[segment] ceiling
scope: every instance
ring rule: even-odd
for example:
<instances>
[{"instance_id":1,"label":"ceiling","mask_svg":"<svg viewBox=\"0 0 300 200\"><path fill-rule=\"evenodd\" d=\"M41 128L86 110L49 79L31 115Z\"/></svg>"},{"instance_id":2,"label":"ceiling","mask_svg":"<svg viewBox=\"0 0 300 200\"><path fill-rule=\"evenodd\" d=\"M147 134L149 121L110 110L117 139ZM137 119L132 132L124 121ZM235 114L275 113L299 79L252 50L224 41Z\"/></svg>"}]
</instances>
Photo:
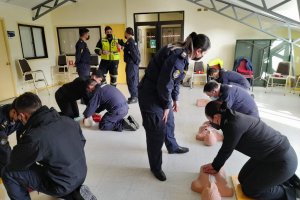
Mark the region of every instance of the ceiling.
<instances>
[{"instance_id":1,"label":"ceiling","mask_svg":"<svg viewBox=\"0 0 300 200\"><path fill-rule=\"evenodd\" d=\"M0 0L0 2L2 2L12 4L23 7L28 8L30 9L39 4L45 2L45 0Z\"/></svg>"}]
</instances>

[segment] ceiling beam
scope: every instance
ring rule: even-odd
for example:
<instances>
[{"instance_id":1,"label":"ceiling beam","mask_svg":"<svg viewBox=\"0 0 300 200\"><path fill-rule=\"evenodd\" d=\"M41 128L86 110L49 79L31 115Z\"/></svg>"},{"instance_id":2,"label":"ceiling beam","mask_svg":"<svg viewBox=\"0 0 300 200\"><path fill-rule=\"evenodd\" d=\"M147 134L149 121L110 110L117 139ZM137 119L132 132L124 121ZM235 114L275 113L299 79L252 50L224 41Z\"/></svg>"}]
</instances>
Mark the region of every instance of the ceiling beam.
<instances>
[{"instance_id":1,"label":"ceiling beam","mask_svg":"<svg viewBox=\"0 0 300 200\"><path fill-rule=\"evenodd\" d=\"M268 8L267 7L265 3L265 0L262 0L263 4L263 6L258 5L247 0L236 0L243 3L249 6L251 6L264 12L279 18L282 19L287 22L297 24L299 26L300 26L300 22L296 20L289 18L274 11L274 9L275 9L290 2L292 0L280 0L282 1L273 6ZM298 12L300 11L298 8ZM297 0L298 2L300 1L298 0ZM299 8L299 3L298 6Z\"/></svg>"},{"instance_id":2,"label":"ceiling beam","mask_svg":"<svg viewBox=\"0 0 300 200\"><path fill-rule=\"evenodd\" d=\"M36 20L50 12L64 4L68 2L72 2L75 3L78 1L74 0L47 0L42 3L32 8L32 11L35 13L32 19L34 20L32 21ZM42 13L41 11L42 7L44 11Z\"/></svg>"}]
</instances>

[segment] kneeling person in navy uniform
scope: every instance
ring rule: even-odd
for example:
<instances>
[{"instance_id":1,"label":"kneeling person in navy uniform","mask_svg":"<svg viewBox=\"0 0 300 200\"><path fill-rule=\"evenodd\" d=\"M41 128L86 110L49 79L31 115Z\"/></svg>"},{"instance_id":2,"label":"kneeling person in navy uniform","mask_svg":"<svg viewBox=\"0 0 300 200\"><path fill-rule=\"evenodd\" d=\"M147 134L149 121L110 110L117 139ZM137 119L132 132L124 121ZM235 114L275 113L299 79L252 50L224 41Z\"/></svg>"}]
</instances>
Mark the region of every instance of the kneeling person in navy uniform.
<instances>
[{"instance_id":1,"label":"kneeling person in navy uniform","mask_svg":"<svg viewBox=\"0 0 300 200\"><path fill-rule=\"evenodd\" d=\"M15 100L12 104L8 104L0 106L0 175L2 170L6 165L9 161L11 152L11 148L8 140L8 136L12 134L13 132L17 131L17 135L19 135L19 131L21 130L22 126L21 122L17 119L17 115L15 107L14 108Z\"/></svg>"},{"instance_id":2,"label":"kneeling person in navy uniform","mask_svg":"<svg viewBox=\"0 0 300 200\"><path fill-rule=\"evenodd\" d=\"M65 84L58 89L55 94L55 98L58 105L61 110L61 114L70 117L74 119L75 118L79 117L79 111L78 106L76 101L80 99L83 99L84 103L87 104L89 100L89 93L93 91L98 83L95 80L91 79L84 80L81 78L77 78L72 81L73 82L67 83Z\"/></svg>"},{"instance_id":3,"label":"kneeling person in navy uniform","mask_svg":"<svg viewBox=\"0 0 300 200\"><path fill-rule=\"evenodd\" d=\"M125 96L115 87L111 85L105 84L101 84L103 85L98 84L97 87L93 93L93 97L92 97L87 105L87 107L83 114L85 118L84 120L90 117L96 112L101 112L105 110L108 111L104 115L99 123L99 130L105 130L118 131L120 132L124 130L134 131L138 129L139 125L132 116L129 115L128 118L124 118L128 113L128 105Z\"/></svg>"},{"instance_id":4,"label":"kneeling person in navy uniform","mask_svg":"<svg viewBox=\"0 0 300 200\"><path fill-rule=\"evenodd\" d=\"M252 96L244 89L240 87L233 85L220 84L213 80L213 81L208 82L204 87L204 93L205 93L213 100L218 100L224 102L226 102L228 108L229 108L235 111L248 115L259 118L259 113L258 108Z\"/></svg>"},{"instance_id":5,"label":"kneeling person in navy uniform","mask_svg":"<svg viewBox=\"0 0 300 200\"><path fill-rule=\"evenodd\" d=\"M10 157L10 161L2 171L2 179L8 195L10 199L19 200L30 200L30 196L27 189L29 188L57 198L77 200L96 200L96 198L89 190L87 186L82 186L86 178L87 172L87 167L84 149L86 140L83 135L80 127L78 123L68 117L60 116L54 109L43 106L38 96L32 93L27 92L17 98L15 105L18 117L24 126L23 131L20 135L17 144L13 149Z\"/></svg>"},{"instance_id":6,"label":"kneeling person in navy uniform","mask_svg":"<svg viewBox=\"0 0 300 200\"><path fill-rule=\"evenodd\" d=\"M250 90L250 84L248 80L243 76L237 72L233 71L229 71L214 69L216 68L210 68L207 75L216 81L222 84L233 85L235 85L243 88L247 90Z\"/></svg>"},{"instance_id":7,"label":"kneeling person in navy uniform","mask_svg":"<svg viewBox=\"0 0 300 200\"><path fill-rule=\"evenodd\" d=\"M138 91L139 73L140 53L138 49L137 43L135 41L133 37L134 35L133 29L131 27L127 27L125 33L125 37L127 41L124 45L124 60L126 63L126 77L128 88L130 94L130 98L128 98L128 104L135 103L137 103L138 99Z\"/></svg>"},{"instance_id":8,"label":"kneeling person in navy uniform","mask_svg":"<svg viewBox=\"0 0 300 200\"><path fill-rule=\"evenodd\" d=\"M210 47L210 41L208 37L202 34L197 34L192 32L184 42L168 45L159 50L150 62L144 76L139 85L139 104L143 120L143 125L146 131L147 147L150 168L154 176L161 181L165 181L166 177L162 169L162 147L165 142L167 149L170 154L177 153L175 154L187 153L189 149L178 145L174 134L175 127L173 111L177 112L179 108L178 100L180 83L185 78L185 72L188 67L188 59L200 60L205 53Z\"/></svg>"}]
</instances>

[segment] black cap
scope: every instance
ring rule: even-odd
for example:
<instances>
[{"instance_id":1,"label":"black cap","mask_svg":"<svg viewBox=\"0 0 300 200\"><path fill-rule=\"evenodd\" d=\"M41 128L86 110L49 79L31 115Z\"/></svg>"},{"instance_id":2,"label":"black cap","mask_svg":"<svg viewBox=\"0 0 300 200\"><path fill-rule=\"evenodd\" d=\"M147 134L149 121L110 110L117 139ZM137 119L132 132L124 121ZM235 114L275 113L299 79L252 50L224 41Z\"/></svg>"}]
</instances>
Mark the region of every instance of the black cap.
<instances>
[{"instance_id":1,"label":"black cap","mask_svg":"<svg viewBox=\"0 0 300 200\"><path fill-rule=\"evenodd\" d=\"M125 32L130 35L134 36L134 32L132 28L131 27L127 27Z\"/></svg>"},{"instance_id":2,"label":"black cap","mask_svg":"<svg viewBox=\"0 0 300 200\"><path fill-rule=\"evenodd\" d=\"M82 36L86 33L87 33L90 31L86 28L80 28L79 31L79 35Z\"/></svg>"},{"instance_id":3,"label":"black cap","mask_svg":"<svg viewBox=\"0 0 300 200\"><path fill-rule=\"evenodd\" d=\"M100 70L97 70L93 72L92 75L96 76L98 78L103 78L104 77L104 73Z\"/></svg>"}]
</instances>

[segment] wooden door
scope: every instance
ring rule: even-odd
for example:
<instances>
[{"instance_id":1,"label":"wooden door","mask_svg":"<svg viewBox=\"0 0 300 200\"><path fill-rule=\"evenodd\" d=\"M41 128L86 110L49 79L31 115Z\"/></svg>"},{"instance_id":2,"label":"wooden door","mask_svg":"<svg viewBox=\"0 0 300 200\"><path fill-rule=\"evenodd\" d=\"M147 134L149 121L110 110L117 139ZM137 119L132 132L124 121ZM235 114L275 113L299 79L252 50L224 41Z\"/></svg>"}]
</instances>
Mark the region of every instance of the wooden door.
<instances>
[{"instance_id":1,"label":"wooden door","mask_svg":"<svg viewBox=\"0 0 300 200\"><path fill-rule=\"evenodd\" d=\"M6 43L5 40L6 35L4 30L3 21L0 20L0 101L15 97L15 90L12 73L11 69L11 65L9 61Z\"/></svg>"}]
</instances>

